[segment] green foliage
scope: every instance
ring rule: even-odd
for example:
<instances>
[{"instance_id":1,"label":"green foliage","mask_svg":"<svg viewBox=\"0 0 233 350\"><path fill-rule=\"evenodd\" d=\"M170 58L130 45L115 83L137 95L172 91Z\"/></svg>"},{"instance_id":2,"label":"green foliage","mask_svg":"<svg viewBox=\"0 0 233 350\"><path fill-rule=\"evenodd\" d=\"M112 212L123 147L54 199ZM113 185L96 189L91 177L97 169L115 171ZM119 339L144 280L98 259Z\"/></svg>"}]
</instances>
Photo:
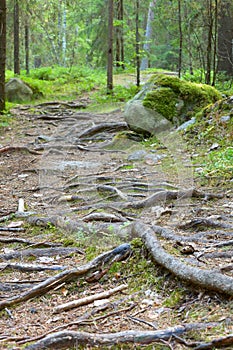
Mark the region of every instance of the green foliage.
<instances>
[{"instance_id":1,"label":"green foliage","mask_svg":"<svg viewBox=\"0 0 233 350\"><path fill-rule=\"evenodd\" d=\"M214 151L213 152L209 153L206 159L206 163L204 163L205 166L203 170L202 175L206 175L211 176L209 175L220 176L224 176L224 178L232 179L233 177L233 147L228 147L220 150Z\"/></svg>"},{"instance_id":2,"label":"green foliage","mask_svg":"<svg viewBox=\"0 0 233 350\"><path fill-rule=\"evenodd\" d=\"M163 303L164 306L172 308L173 307L177 307L177 305L182 299L184 294L184 290L178 289L178 288L171 292L171 294L169 296Z\"/></svg>"},{"instance_id":3,"label":"green foliage","mask_svg":"<svg viewBox=\"0 0 233 350\"><path fill-rule=\"evenodd\" d=\"M131 99L136 95L139 90L137 86L133 85L131 85L127 87L120 85L118 85L114 87L113 92L112 94L107 94L106 92L106 88L104 87L99 91L98 91L94 94L92 96L93 101L100 103L107 103L122 102L126 102Z\"/></svg>"}]
</instances>

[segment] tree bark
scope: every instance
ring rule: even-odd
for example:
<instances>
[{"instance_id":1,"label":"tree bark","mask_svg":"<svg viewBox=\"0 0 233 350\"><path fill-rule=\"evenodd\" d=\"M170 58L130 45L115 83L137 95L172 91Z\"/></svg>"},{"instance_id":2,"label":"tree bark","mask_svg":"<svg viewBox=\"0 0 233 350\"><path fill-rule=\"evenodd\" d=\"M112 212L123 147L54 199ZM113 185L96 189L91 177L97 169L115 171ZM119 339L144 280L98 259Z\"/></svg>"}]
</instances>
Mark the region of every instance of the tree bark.
<instances>
[{"instance_id":1,"label":"tree bark","mask_svg":"<svg viewBox=\"0 0 233 350\"><path fill-rule=\"evenodd\" d=\"M135 222L132 228L134 235L141 237L156 263L157 263L169 270L173 274L185 281L192 284L196 285L209 290L212 290L233 296L233 278L222 274L213 270L206 270L191 266L184 263L179 259L166 252L161 246L157 239L154 231L151 227L140 222Z\"/></svg>"},{"instance_id":2,"label":"tree bark","mask_svg":"<svg viewBox=\"0 0 233 350\"><path fill-rule=\"evenodd\" d=\"M0 35L0 112L4 111L5 107L5 71L6 51L6 0L0 0L0 28L1 26Z\"/></svg>"},{"instance_id":3,"label":"tree bark","mask_svg":"<svg viewBox=\"0 0 233 350\"><path fill-rule=\"evenodd\" d=\"M179 32L179 50L178 67L178 75L179 79L181 77L182 63L182 59L183 41L182 23L181 6L181 0L178 0L178 14Z\"/></svg>"},{"instance_id":4,"label":"tree bark","mask_svg":"<svg viewBox=\"0 0 233 350\"><path fill-rule=\"evenodd\" d=\"M69 331L62 331L51 334L31 345L26 346L25 350L35 350L58 349L66 349L75 347L79 346L83 346L87 345L95 347L100 347L114 345L131 343L132 344L150 344L157 341L170 339L173 336L180 336L186 332L191 331L203 329L212 327L218 325L215 323L194 323L192 324L188 324L180 325L173 327L165 329L161 329L156 331L152 331L144 330L146 331L130 330L121 332L113 333L105 333L107 334L81 332Z\"/></svg>"},{"instance_id":5,"label":"tree bark","mask_svg":"<svg viewBox=\"0 0 233 350\"><path fill-rule=\"evenodd\" d=\"M14 74L20 75L20 61L19 57L20 53L19 48L20 44L19 46L19 5L18 0L15 0L14 7Z\"/></svg>"},{"instance_id":6,"label":"tree bark","mask_svg":"<svg viewBox=\"0 0 233 350\"><path fill-rule=\"evenodd\" d=\"M25 66L27 75L29 75L30 71L29 66L29 26L28 19L26 19L25 28Z\"/></svg>"},{"instance_id":7,"label":"tree bark","mask_svg":"<svg viewBox=\"0 0 233 350\"><path fill-rule=\"evenodd\" d=\"M137 73L136 84L139 88L140 84L140 45L139 28L139 9L140 5L139 4L139 0L136 0L136 17L135 21L136 23L136 45L135 49L136 57L136 67Z\"/></svg>"},{"instance_id":8,"label":"tree bark","mask_svg":"<svg viewBox=\"0 0 233 350\"><path fill-rule=\"evenodd\" d=\"M218 25L219 23L218 36L218 71L223 71L229 75L233 75L233 22L232 5L232 1L227 0L221 2L220 7L220 11Z\"/></svg>"},{"instance_id":9,"label":"tree bark","mask_svg":"<svg viewBox=\"0 0 233 350\"><path fill-rule=\"evenodd\" d=\"M107 71L107 93L112 93L113 87L113 26L114 8L114 4L113 0L109 0L108 3L108 44Z\"/></svg>"}]
</instances>

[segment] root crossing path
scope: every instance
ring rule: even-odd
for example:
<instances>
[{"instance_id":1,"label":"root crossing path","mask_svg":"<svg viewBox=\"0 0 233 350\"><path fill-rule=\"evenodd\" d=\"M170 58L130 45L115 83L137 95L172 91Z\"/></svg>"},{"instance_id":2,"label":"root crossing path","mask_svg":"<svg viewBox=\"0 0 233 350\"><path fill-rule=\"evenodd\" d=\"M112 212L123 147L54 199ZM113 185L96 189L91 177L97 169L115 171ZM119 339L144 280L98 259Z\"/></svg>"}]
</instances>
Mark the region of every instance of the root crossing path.
<instances>
[{"instance_id":1,"label":"root crossing path","mask_svg":"<svg viewBox=\"0 0 233 350\"><path fill-rule=\"evenodd\" d=\"M82 345L109 344L115 347L120 333L124 335L119 342L142 344L158 342L165 348L184 349L189 342L177 336L196 329L203 330L199 341L191 343L193 348L205 345L205 330L219 327L224 332L212 331L212 344L222 343L218 336L228 334L232 323L231 319L223 326L229 296L233 295L232 258L233 233L232 190L204 187L196 180L191 158L187 150L187 144L177 132L166 131L152 139L146 139L130 130L125 122L120 108L107 113L90 112L76 109L73 105L56 102L32 107L21 107L14 110L15 120L12 128L6 128L1 136L0 155L0 222L1 316L0 349L15 345L18 350L30 342L28 349L52 348L49 342L61 348L68 348L71 338L65 336L72 333L72 347L79 338ZM197 308L202 309L205 316L201 318ZM195 272L194 278L190 275L190 271ZM142 337L135 336L141 332Z\"/></svg>"}]
</instances>

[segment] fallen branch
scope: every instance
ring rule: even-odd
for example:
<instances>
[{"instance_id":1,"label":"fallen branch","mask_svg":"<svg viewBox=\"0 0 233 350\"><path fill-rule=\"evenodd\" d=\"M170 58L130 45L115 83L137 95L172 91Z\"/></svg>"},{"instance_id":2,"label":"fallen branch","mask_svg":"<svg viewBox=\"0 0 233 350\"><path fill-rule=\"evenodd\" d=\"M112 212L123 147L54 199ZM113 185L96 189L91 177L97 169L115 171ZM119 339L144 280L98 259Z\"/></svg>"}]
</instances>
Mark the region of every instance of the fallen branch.
<instances>
[{"instance_id":1,"label":"fallen branch","mask_svg":"<svg viewBox=\"0 0 233 350\"><path fill-rule=\"evenodd\" d=\"M80 306L89 304L96 300L98 300L110 297L110 296L127 288L127 284L123 284L107 291L93 295L88 296L77 300L74 300L70 302L56 306L54 310L54 313L58 313L64 311L71 310L69 309L75 308Z\"/></svg>"},{"instance_id":2,"label":"fallen branch","mask_svg":"<svg viewBox=\"0 0 233 350\"><path fill-rule=\"evenodd\" d=\"M156 341L162 340L166 340L170 339L174 335L179 335L189 331L198 330L216 326L216 324L212 323L208 323L204 324L200 323L195 323L193 324L188 324L180 325L173 327L165 329L154 331L146 331L130 330L121 332L113 333L102 334L96 333L78 332L72 331L63 331L54 333L45 337L32 345L26 346L25 350L31 350L60 349L64 349L76 347L81 345L98 346L104 346L123 344L131 343L136 344L150 344Z\"/></svg>"},{"instance_id":3,"label":"fallen branch","mask_svg":"<svg viewBox=\"0 0 233 350\"><path fill-rule=\"evenodd\" d=\"M156 237L155 233L151 227L140 222L135 222L132 226L133 235L134 234L142 238L146 246L152 255L156 263L158 263L183 280L187 282L201 286L203 288L213 290L222 293L233 295L233 278L224 275L220 273L213 270L205 270L190 266L184 263L179 259L166 252L161 246Z\"/></svg>"},{"instance_id":4,"label":"fallen branch","mask_svg":"<svg viewBox=\"0 0 233 350\"><path fill-rule=\"evenodd\" d=\"M122 244L116 248L100 255L85 265L70 270L66 270L54 276L48 278L42 282L38 284L29 290L19 295L7 299L0 302L0 310L6 307L14 305L23 302L32 298L40 296L46 294L50 290L55 288L59 284L77 279L79 277L86 277L91 274L95 270L102 269L106 265L111 266L114 262L122 260L129 256L131 250L129 244Z\"/></svg>"},{"instance_id":5,"label":"fallen branch","mask_svg":"<svg viewBox=\"0 0 233 350\"><path fill-rule=\"evenodd\" d=\"M94 318L92 317L96 314L102 311L104 311L110 308L116 308L119 302L119 300L116 302L112 303L108 302L104 304L94 308L90 311L86 312L75 321L70 322L62 325L60 325L52 329L51 329L45 333L35 337L28 339L28 338L24 340L18 342L18 344L25 344L26 342L30 342L42 339L43 338L49 334L57 332L59 330L66 328L66 330L69 326L80 325L84 325L86 324L98 322L98 321L109 317L117 314L124 313L133 309L136 305L137 304L133 304L126 308L120 309L98 317ZM91 318L90 322L88 319Z\"/></svg>"}]
</instances>

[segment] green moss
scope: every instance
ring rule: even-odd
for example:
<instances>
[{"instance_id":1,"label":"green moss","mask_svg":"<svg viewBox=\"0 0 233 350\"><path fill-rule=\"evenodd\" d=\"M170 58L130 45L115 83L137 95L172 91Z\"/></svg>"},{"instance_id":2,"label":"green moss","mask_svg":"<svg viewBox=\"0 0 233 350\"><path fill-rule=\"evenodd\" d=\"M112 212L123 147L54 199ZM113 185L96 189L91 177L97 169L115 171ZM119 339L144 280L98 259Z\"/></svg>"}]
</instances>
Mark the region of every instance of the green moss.
<instances>
[{"instance_id":1,"label":"green moss","mask_svg":"<svg viewBox=\"0 0 233 350\"><path fill-rule=\"evenodd\" d=\"M177 114L176 105L178 101L177 95L171 88L167 87L160 87L154 91L148 92L143 102L143 105L148 108L155 110L159 113L163 115L165 117L169 119Z\"/></svg>"},{"instance_id":2,"label":"green moss","mask_svg":"<svg viewBox=\"0 0 233 350\"><path fill-rule=\"evenodd\" d=\"M152 109L163 115L166 118L173 122L175 118L178 118L178 123L181 123L189 119L202 108L209 104L221 99L221 94L214 88L208 85L189 82L182 80L175 76L171 76L157 73L149 81L154 83L154 89L146 94L143 103L145 107Z\"/></svg>"}]
</instances>

